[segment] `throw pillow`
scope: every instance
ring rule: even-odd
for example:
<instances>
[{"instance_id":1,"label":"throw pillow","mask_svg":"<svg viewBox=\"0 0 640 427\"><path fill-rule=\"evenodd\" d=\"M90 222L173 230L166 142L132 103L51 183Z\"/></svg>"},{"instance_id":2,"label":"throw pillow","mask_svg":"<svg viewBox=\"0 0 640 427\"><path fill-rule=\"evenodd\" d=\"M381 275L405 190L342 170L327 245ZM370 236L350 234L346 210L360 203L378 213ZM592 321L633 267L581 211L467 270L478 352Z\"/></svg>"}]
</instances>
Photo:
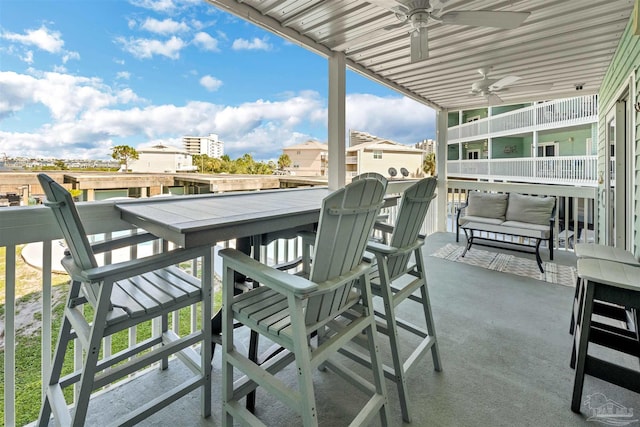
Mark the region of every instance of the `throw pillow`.
<instances>
[{"instance_id":1,"label":"throw pillow","mask_svg":"<svg viewBox=\"0 0 640 427\"><path fill-rule=\"evenodd\" d=\"M468 206L466 209L466 215L476 216L480 217L501 219L504 220L507 207L508 194L486 193L477 191L469 192L468 199Z\"/></svg>"},{"instance_id":2,"label":"throw pillow","mask_svg":"<svg viewBox=\"0 0 640 427\"><path fill-rule=\"evenodd\" d=\"M511 193L509 197L508 205L506 213L506 221L517 221L542 225L548 225L555 203L555 197L543 197L524 195L516 193Z\"/></svg>"}]
</instances>

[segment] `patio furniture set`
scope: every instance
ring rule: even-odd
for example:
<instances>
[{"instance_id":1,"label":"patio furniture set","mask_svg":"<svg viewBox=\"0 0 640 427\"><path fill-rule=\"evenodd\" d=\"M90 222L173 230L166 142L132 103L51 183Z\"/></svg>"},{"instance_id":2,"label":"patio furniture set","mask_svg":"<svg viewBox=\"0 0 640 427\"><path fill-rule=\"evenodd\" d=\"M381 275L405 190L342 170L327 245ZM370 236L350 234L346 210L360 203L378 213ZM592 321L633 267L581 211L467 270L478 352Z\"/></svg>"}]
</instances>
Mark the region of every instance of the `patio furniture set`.
<instances>
[{"instance_id":1,"label":"patio furniture set","mask_svg":"<svg viewBox=\"0 0 640 427\"><path fill-rule=\"evenodd\" d=\"M523 247L535 254L537 263L540 271L544 272L542 261L540 254L540 244L545 240L548 244L550 259L553 260L554 212L556 202L555 197L541 197L512 193L485 193L477 191L468 192L466 203L458 208L456 220L456 241L459 241L459 228L464 231L467 241L467 246L462 254L463 258L467 251L475 244L494 247L505 244L516 247L516 251ZM505 240L503 236L514 236L523 241Z\"/></svg>"},{"instance_id":2,"label":"patio furniture set","mask_svg":"<svg viewBox=\"0 0 640 427\"><path fill-rule=\"evenodd\" d=\"M304 426L319 424L312 374L317 369L331 371L368 396L351 425L367 425L378 417L382 425L390 424L384 377L397 383L403 419L410 422L410 404L406 386L408 370L430 352L437 372L442 369L429 299L421 249L425 237L418 233L435 192L436 178L421 179L403 193L396 223L377 226L386 237L381 241L372 241L372 232L385 201L386 179L378 174L360 177L335 193L319 188L252 193L231 196L217 195L134 203L117 203L122 219L148 231L91 245L69 192L43 173L38 177L69 248L62 262L72 279L51 371L46 378L46 391L37 426L49 425L51 414L59 425L84 425L92 392L155 363L165 370L173 354L195 373L180 386L152 396L150 402L115 421L117 425L137 423L194 390L201 389L201 416L211 415L211 342L212 259L213 247L218 241L252 237L254 257L232 248L219 251L223 260L222 355L223 425L232 425L234 421L257 426L263 422L240 402L259 387L298 413ZM257 246L270 234L299 228L303 246L301 266L289 273L259 261ZM160 238L175 243L178 248L145 257L99 266L94 254ZM104 337L154 318L153 336L117 354L103 357L100 346ZM285 350L259 365L253 355L241 355L234 330L238 323ZM200 305L200 326L192 333L179 335L168 328L170 314L175 316L178 309ZM415 325L401 319L395 308L402 299L422 305L424 325ZM80 369L62 377L63 361L73 339L85 350ZM198 257L203 261L201 279L186 273L175 265ZM294 364L299 384L292 391L277 373ZM384 364L376 342L384 336L389 340L393 363ZM399 349L409 343L398 330L418 336L418 344L407 359ZM74 409L67 407L63 389L77 383L80 388ZM235 292L236 273L251 278L254 286L245 292ZM367 368L364 375L336 356L339 352ZM382 298L384 310L374 310L373 298Z\"/></svg>"}]
</instances>

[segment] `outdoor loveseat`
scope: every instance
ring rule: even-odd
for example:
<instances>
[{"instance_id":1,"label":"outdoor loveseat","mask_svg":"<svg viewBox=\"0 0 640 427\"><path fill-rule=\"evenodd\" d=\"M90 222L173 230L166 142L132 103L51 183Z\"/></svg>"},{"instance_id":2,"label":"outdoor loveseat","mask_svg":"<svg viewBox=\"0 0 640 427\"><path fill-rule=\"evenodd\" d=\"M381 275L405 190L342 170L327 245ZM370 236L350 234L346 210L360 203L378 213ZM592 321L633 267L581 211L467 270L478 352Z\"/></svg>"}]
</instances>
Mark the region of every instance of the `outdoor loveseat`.
<instances>
[{"instance_id":1,"label":"outdoor loveseat","mask_svg":"<svg viewBox=\"0 0 640 427\"><path fill-rule=\"evenodd\" d=\"M556 201L555 197L543 197L527 195L516 193L485 193L477 191L468 192L467 202L458 209L456 220L456 241L459 241L459 230L462 229L467 239L467 247L461 256L475 243L481 245L499 247L504 244L530 248L534 251L539 269L543 271L542 263L539 252L539 248L542 241L547 241L551 260L553 260L554 217ZM515 236L520 238L507 240L504 236Z\"/></svg>"}]
</instances>

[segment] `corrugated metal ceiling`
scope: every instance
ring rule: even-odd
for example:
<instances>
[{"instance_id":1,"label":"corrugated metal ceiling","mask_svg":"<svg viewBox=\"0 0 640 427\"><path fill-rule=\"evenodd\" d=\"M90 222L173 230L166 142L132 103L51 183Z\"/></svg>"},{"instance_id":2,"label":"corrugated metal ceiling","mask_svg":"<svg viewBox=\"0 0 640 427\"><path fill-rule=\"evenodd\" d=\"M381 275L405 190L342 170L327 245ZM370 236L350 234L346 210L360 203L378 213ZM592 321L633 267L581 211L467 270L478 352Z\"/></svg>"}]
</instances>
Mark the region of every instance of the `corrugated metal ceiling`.
<instances>
[{"instance_id":1,"label":"corrugated metal ceiling","mask_svg":"<svg viewBox=\"0 0 640 427\"><path fill-rule=\"evenodd\" d=\"M410 63L410 38L407 26L394 29L384 29L400 22L389 8L397 4L395 0L372 0L368 2L359 0L207 0L215 5L326 56L336 51L344 52L349 67L435 108L466 109L489 105L487 97L469 94L472 83L480 79L479 68L490 68L489 77L495 80L512 74L521 78L511 86L546 84L551 86L536 92L504 91L498 93L505 103L562 98L585 94L596 94L633 9L633 0L519 0L431 1L432 6L439 8L438 14L462 10L523 11L531 13L521 26L510 30L443 24L430 20L427 26L429 59ZM576 91L576 84L583 84L582 92ZM409 4L412 0L399 0L399 3Z\"/></svg>"}]
</instances>

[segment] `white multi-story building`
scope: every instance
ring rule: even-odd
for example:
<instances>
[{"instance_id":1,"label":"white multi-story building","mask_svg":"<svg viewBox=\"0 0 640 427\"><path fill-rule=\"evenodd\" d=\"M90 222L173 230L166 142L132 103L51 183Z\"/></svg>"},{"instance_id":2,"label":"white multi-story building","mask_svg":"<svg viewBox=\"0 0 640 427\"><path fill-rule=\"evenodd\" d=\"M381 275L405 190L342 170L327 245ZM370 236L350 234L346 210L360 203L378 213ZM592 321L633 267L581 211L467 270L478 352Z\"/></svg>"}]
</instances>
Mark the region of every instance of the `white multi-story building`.
<instances>
[{"instance_id":1,"label":"white multi-story building","mask_svg":"<svg viewBox=\"0 0 640 427\"><path fill-rule=\"evenodd\" d=\"M130 162L128 166L131 171L141 173L143 172L162 173L194 172L198 168L192 164L192 156L187 151L174 147L159 144L152 147L142 148L137 149L139 158Z\"/></svg>"},{"instance_id":2,"label":"white multi-story building","mask_svg":"<svg viewBox=\"0 0 640 427\"><path fill-rule=\"evenodd\" d=\"M224 153L224 143L220 140L218 135L212 133L207 136L202 137L200 136L183 136L183 146L188 153L192 155L197 155L204 154L213 158L220 158Z\"/></svg>"}]
</instances>

